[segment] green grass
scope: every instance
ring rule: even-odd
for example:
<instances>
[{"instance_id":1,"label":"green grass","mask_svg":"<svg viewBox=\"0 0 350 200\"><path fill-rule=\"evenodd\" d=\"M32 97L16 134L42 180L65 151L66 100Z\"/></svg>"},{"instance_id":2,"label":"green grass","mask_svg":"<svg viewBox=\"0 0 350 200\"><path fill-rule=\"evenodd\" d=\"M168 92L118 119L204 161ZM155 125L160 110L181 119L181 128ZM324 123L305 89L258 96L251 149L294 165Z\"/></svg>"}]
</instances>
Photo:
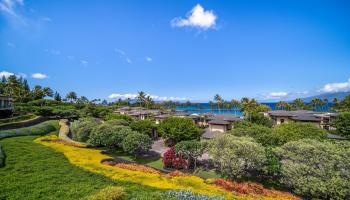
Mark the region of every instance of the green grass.
<instances>
[{"instance_id":1,"label":"green grass","mask_svg":"<svg viewBox=\"0 0 350 200\"><path fill-rule=\"evenodd\" d=\"M161 190L156 189L136 184L125 182L117 182L101 175L90 173L69 163L64 155L49 148L33 142L36 136L28 136L24 137L13 137L1 140L0 143L6 153L6 166L0 169L0 200L23 199L29 200L46 199L65 199L65 200L85 198L108 186L114 185L123 187L127 195L127 199L138 199L142 200L153 199L161 199L160 194Z\"/></svg>"},{"instance_id":2,"label":"green grass","mask_svg":"<svg viewBox=\"0 0 350 200\"><path fill-rule=\"evenodd\" d=\"M215 178L222 178L220 174L219 174L213 170L205 170L201 168L198 168L193 174L193 175L198 176L204 179Z\"/></svg>"}]
</instances>

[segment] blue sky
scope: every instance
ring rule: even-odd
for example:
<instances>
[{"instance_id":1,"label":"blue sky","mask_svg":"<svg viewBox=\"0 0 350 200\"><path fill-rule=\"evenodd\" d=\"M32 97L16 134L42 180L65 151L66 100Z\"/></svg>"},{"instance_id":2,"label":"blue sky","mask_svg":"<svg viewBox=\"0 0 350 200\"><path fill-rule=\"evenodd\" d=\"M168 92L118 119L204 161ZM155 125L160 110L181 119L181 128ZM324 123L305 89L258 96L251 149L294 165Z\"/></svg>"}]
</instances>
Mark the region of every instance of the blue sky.
<instances>
[{"instance_id":1,"label":"blue sky","mask_svg":"<svg viewBox=\"0 0 350 200\"><path fill-rule=\"evenodd\" d=\"M50 87L64 95L71 90L90 98L100 98L133 96L136 92L142 90L158 99L187 99L205 101L209 100L217 93L221 94L225 99L238 98L245 96L257 98L264 101L286 99L302 96L308 96L325 92L350 91L350 1L276 1L224 0L200 1L157 1L88 1L0 0L0 71L2 75L14 74L26 76L31 85L38 84Z\"/></svg>"}]
</instances>

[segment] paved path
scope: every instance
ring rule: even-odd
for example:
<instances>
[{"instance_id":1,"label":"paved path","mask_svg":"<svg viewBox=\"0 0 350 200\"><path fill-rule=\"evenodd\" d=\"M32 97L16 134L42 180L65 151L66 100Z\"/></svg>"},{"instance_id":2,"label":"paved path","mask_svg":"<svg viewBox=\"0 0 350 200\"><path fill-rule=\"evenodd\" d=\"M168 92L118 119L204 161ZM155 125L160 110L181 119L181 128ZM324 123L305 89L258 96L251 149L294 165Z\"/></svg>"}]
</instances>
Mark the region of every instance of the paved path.
<instances>
[{"instance_id":1,"label":"paved path","mask_svg":"<svg viewBox=\"0 0 350 200\"><path fill-rule=\"evenodd\" d=\"M154 142L152 146L151 151L153 151L159 154L160 154L161 158L165 152L170 148L168 147L166 147L165 144L164 139L160 138L162 139L159 139L155 141Z\"/></svg>"}]
</instances>

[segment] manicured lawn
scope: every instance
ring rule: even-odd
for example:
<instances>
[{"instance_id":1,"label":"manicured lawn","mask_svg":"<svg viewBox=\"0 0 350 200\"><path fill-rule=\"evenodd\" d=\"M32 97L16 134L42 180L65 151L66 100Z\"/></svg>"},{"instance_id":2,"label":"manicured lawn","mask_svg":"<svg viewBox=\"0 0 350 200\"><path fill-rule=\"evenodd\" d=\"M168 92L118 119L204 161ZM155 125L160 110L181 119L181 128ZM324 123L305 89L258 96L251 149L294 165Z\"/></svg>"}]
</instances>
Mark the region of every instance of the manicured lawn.
<instances>
[{"instance_id":1,"label":"manicured lawn","mask_svg":"<svg viewBox=\"0 0 350 200\"><path fill-rule=\"evenodd\" d=\"M131 183L114 181L104 176L88 172L69 163L64 155L49 148L33 142L36 136L28 136L24 137L7 138L0 141L7 156L5 166L6 167L0 168L0 199L66 199L81 199L97 192L101 189L107 186L115 185L123 187L128 195L128 199L159 199L160 190Z\"/></svg>"},{"instance_id":2,"label":"manicured lawn","mask_svg":"<svg viewBox=\"0 0 350 200\"><path fill-rule=\"evenodd\" d=\"M199 168L192 174L198 176L205 179L214 178L223 178L218 173L212 170L207 171L200 168Z\"/></svg>"}]
</instances>

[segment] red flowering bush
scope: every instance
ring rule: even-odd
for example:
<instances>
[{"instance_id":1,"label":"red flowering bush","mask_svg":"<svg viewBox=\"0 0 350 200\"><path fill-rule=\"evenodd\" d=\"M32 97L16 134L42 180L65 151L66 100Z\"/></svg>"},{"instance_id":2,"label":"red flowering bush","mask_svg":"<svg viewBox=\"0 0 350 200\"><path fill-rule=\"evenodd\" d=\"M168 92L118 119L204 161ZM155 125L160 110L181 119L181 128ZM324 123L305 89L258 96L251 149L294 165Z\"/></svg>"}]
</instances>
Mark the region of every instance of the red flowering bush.
<instances>
[{"instance_id":1,"label":"red flowering bush","mask_svg":"<svg viewBox=\"0 0 350 200\"><path fill-rule=\"evenodd\" d=\"M165 152L162 160L165 167L169 168L182 169L187 169L188 167L188 162L182 155L178 154L177 155L174 147L173 147L171 148Z\"/></svg>"}]
</instances>

